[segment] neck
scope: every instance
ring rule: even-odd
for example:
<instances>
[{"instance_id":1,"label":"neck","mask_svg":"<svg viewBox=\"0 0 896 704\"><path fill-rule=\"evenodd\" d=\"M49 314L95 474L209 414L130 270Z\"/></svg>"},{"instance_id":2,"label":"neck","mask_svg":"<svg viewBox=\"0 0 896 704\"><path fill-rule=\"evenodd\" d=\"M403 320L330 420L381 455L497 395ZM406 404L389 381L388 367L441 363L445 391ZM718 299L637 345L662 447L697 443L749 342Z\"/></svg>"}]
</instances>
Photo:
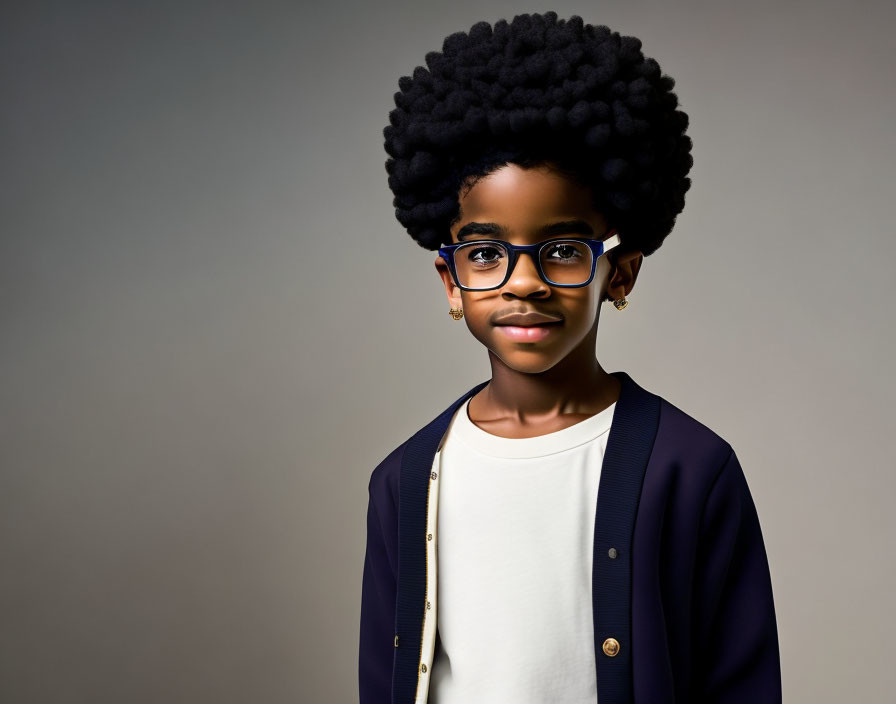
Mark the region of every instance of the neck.
<instances>
[{"instance_id":1,"label":"neck","mask_svg":"<svg viewBox=\"0 0 896 704\"><path fill-rule=\"evenodd\" d=\"M508 366L489 350L492 373L491 382L476 395L481 397L479 407L479 417L513 419L521 424L544 421L563 415L593 415L606 408L618 399L622 383L603 369L593 352L592 345L582 345L550 369L537 373L522 372Z\"/></svg>"}]
</instances>

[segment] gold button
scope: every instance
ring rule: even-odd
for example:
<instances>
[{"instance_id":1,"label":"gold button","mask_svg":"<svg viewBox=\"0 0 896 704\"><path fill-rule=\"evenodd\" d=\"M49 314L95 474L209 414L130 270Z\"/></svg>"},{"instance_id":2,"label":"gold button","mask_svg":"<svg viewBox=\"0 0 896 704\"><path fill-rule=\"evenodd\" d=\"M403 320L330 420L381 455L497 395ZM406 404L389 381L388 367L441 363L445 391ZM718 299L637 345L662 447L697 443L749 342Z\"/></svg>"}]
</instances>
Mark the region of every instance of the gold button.
<instances>
[{"instance_id":1,"label":"gold button","mask_svg":"<svg viewBox=\"0 0 896 704\"><path fill-rule=\"evenodd\" d=\"M427 540L431 541L433 537L431 533L427 535Z\"/></svg>"},{"instance_id":2,"label":"gold button","mask_svg":"<svg viewBox=\"0 0 896 704\"><path fill-rule=\"evenodd\" d=\"M424 673L426 673L427 669L426 665L424 662L421 666L421 671Z\"/></svg>"},{"instance_id":3,"label":"gold button","mask_svg":"<svg viewBox=\"0 0 896 704\"><path fill-rule=\"evenodd\" d=\"M605 640L602 647L605 654L610 657L614 657L618 654L620 646L618 642L615 638L610 637Z\"/></svg>"},{"instance_id":4,"label":"gold button","mask_svg":"<svg viewBox=\"0 0 896 704\"><path fill-rule=\"evenodd\" d=\"M396 647L397 648L399 644L399 637L397 633L394 638L394 647Z\"/></svg>"},{"instance_id":5,"label":"gold button","mask_svg":"<svg viewBox=\"0 0 896 704\"><path fill-rule=\"evenodd\" d=\"M438 477L437 473L433 471L431 474L431 478L434 480Z\"/></svg>"}]
</instances>

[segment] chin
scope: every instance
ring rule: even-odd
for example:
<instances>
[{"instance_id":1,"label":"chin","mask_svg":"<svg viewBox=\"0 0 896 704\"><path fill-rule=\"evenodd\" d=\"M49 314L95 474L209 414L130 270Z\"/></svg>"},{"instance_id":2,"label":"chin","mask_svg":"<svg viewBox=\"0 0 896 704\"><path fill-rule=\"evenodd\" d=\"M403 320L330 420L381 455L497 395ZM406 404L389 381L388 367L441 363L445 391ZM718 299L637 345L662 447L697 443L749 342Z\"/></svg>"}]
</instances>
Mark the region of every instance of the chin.
<instances>
[{"instance_id":1,"label":"chin","mask_svg":"<svg viewBox=\"0 0 896 704\"><path fill-rule=\"evenodd\" d=\"M529 350L520 348L514 349L497 349L491 346L490 351L496 356L508 367L522 373L537 374L547 372L563 359L555 353L550 353L544 349L538 349L534 346Z\"/></svg>"}]
</instances>

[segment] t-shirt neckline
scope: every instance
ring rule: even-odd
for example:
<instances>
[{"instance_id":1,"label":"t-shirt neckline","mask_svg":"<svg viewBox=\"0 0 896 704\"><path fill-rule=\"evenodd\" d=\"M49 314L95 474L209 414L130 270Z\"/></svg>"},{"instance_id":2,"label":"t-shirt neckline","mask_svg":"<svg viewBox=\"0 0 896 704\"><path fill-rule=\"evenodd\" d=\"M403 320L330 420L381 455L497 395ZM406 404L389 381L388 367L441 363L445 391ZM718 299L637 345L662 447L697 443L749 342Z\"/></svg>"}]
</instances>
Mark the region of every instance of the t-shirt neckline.
<instances>
[{"instance_id":1,"label":"t-shirt neckline","mask_svg":"<svg viewBox=\"0 0 896 704\"><path fill-rule=\"evenodd\" d=\"M616 402L596 414L563 429L537 436L525 438L506 438L489 433L478 426L470 419L468 408L471 396L460 407L452 420L451 429L457 437L477 451L490 456L509 458L522 458L539 457L569 450L591 441L610 430Z\"/></svg>"}]
</instances>

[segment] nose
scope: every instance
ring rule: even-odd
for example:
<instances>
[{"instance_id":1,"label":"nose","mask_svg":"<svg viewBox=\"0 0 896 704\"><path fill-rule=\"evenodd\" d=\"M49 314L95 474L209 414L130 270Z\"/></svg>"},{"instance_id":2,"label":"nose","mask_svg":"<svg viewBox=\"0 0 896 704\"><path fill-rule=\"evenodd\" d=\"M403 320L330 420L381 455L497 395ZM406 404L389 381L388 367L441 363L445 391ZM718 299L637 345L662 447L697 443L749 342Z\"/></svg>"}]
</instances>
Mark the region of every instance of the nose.
<instances>
[{"instance_id":1,"label":"nose","mask_svg":"<svg viewBox=\"0 0 896 704\"><path fill-rule=\"evenodd\" d=\"M535 261L535 254L521 252L517 258L515 265L508 280L503 288L504 293L511 293L519 297L526 297L539 290L545 291L549 288L539 275Z\"/></svg>"}]
</instances>

